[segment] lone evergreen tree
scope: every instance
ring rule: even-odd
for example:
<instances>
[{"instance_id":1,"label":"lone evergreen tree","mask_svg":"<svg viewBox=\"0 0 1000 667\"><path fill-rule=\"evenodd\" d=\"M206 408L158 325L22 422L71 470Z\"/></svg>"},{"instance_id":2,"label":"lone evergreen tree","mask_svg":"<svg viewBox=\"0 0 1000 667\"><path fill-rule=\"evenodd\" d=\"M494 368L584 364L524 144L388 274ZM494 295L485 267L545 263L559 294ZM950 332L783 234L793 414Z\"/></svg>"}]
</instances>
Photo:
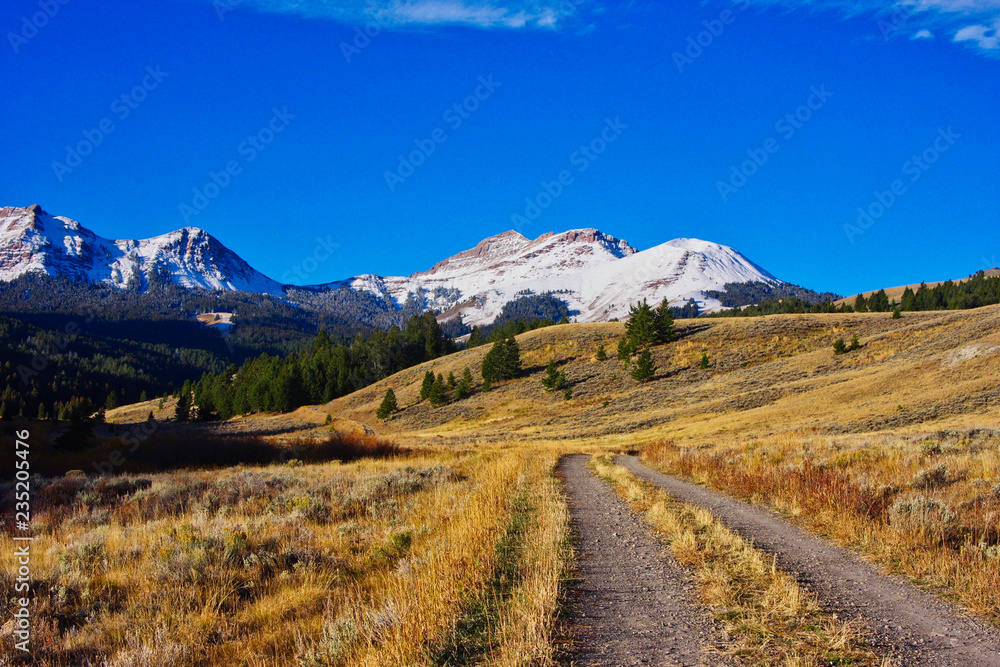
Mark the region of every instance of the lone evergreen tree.
<instances>
[{"instance_id":1,"label":"lone evergreen tree","mask_svg":"<svg viewBox=\"0 0 1000 667\"><path fill-rule=\"evenodd\" d=\"M445 404L447 401L446 393L443 378L443 376L438 375L433 382L429 391L428 400L432 406L437 407Z\"/></svg>"},{"instance_id":2,"label":"lone evergreen tree","mask_svg":"<svg viewBox=\"0 0 1000 667\"><path fill-rule=\"evenodd\" d=\"M601 344L598 348L596 355L597 362L604 361L607 359L607 355L605 345Z\"/></svg>"},{"instance_id":3,"label":"lone evergreen tree","mask_svg":"<svg viewBox=\"0 0 1000 667\"><path fill-rule=\"evenodd\" d=\"M546 367L546 374L542 381L544 387L549 391L554 391L565 388L566 383L566 377L563 371L559 371L554 360L551 360Z\"/></svg>"},{"instance_id":4,"label":"lone evergreen tree","mask_svg":"<svg viewBox=\"0 0 1000 667\"><path fill-rule=\"evenodd\" d=\"M851 341L849 349L850 351L854 351L860 349L861 345L857 334L854 334Z\"/></svg>"},{"instance_id":5,"label":"lone evergreen tree","mask_svg":"<svg viewBox=\"0 0 1000 667\"><path fill-rule=\"evenodd\" d=\"M622 361L626 366L630 363L632 355L635 353L635 349L631 344L627 336L620 340L617 347L617 356L618 360Z\"/></svg>"},{"instance_id":6,"label":"lone evergreen tree","mask_svg":"<svg viewBox=\"0 0 1000 667\"><path fill-rule=\"evenodd\" d=\"M395 395L392 388L388 388L384 397L376 413L377 418L384 421L390 417L398 411L398 407Z\"/></svg>"},{"instance_id":7,"label":"lone evergreen tree","mask_svg":"<svg viewBox=\"0 0 1000 667\"><path fill-rule=\"evenodd\" d=\"M520 374L522 365L519 347L516 341L512 336L505 339L496 341L491 349L483 359L482 368L482 375L484 380L496 381L515 378Z\"/></svg>"},{"instance_id":8,"label":"lone evergreen tree","mask_svg":"<svg viewBox=\"0 0 1000 667\"><path fill-rule=\"evenodd\" d=\"M116 408L120 405L117 393L114 389L108 395L106 399L105 408L107 410L112 410Z\"/></svg>"},{"instance_id":9,"label":"lone evergreen tree","mask_svg":"<svg viewBox=\"0 0 1000 667\"><path fill-rule=\"evenodd\" d=\"M710 361L707 352L704 352L700 362L700 369L708 369Z\"/></svg>"},{"instance_id":10,"label":"lone evergreen tree","mask_svg":"<svg viewBox=\"0 0 1000 667\"><path fill-rule=\"evenodd\" d=\"M455 396L457 400L462 400L471 394L472 388L472 377L470 369L467 366L463 371L462 378L458 383L455 390Z\"/></svg>"},{"instance_id":11,"label":"lone evergreen tree","mask_svg":"<svg viewBox=\"0 0 1000 667\"><path fill-rule=\"evenodd\" d=\"M841 355L847 352L847 345L843 338L841 338L834 342L834 351L835 355Z\"/></svg>"},{"instance_id":12,"label":"lone evergreen tree","mask_svg":"<svg viewBox=\"0 0 1000 667\"><path fill-rule=\"evenodd\" d=\"M640 383L644 383L652 380L655 374L656 368L651 352L646 348L640 355L632 371L632 377Z\"/></svg>"},{"instance_id":13,"label":"lone evergreen tree","mask_svg":"<svg viewBox=\"0 0 1000 667\"><path fill-rule=\"evenodd\" d=\"M892 319L901 319L902 315L901 314L901 308L902 307L898 306L893 310Z\"/></svg>"},{"instance_id":14,"label":"lone evergreen tree","mask_svg":"<svg viewBox=\"0 0 1000 667\"><path fill-rule=\"evenodd\" d=\"M430 370L426 371L426 372L422 382L420 393L420 398L423 400L428 399L430 394L431 388L436 379L434 373Z\"/></svg>"},{"instance_id":15,"label":"lone evergreen tree","mask_svg":"<svg viewBox=\"0 0 1000 667\"><path fill-rule=\"evenodd\" d=\"M456 379L453 372L449 372L447 380L447 387L450 391L456 387Z\"/></svg>"}]
</instances>

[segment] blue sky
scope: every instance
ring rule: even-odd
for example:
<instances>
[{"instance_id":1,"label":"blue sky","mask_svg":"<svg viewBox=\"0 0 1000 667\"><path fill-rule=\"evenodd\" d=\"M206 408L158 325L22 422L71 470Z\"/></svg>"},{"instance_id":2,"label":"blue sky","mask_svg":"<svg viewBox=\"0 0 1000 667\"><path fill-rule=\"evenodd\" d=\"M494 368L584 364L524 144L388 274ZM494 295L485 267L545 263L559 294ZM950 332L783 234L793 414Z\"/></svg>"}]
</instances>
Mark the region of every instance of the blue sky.
<instances>
[{"instance_id":1,"label":"blue sky","mask_svg":"<svg viewBox=\"0 0 1000 667\"><path fill-rule=\"evenodd\" d=\"M107 238L142 238L190 225L208 230L262 271L277 279L318 284L360 273L409 274L514 226L531 239L546 232L593 226L646 249L676 237L699 237L733 246L784 280L849 294L870 287L962 276L1000 261L999 44L1000 0L841 0L668 3L590 0L412 0L392 3L379 0L167 0L106 3L92 0L10 0L0 9L2 90L0 205L40 204L50 213L72 217Z\"/></svg>"}]
</instances>

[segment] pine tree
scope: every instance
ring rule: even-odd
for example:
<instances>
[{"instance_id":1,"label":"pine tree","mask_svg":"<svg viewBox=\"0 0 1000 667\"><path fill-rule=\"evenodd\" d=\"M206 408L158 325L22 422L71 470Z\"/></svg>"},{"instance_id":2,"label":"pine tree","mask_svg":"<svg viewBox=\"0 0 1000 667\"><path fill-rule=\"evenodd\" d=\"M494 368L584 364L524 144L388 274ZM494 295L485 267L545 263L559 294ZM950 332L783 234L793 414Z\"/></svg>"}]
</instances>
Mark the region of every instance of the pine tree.
<instances>
[{"instance_id":1,"label":"pine tree","mask_svg":"<svg viewBox=\"0 0 1000 667\"><path fill-rule=\"evenodd\" d=\"M377 418L384 421L390 417L398 411L398 407L395 395L392 388L388 388L384 397L376 413Z\"/></svg>"},{"instance_id":2,"label":"pine tree","mask_svg":"<svg viewBox=\"0 0 1000 667\"><path fill-rule=\"evenodd\" d=\"M861 345L858 337L855 333L852 338L849 348L848 347L849 351L854 351L860 349Z\"/></svg>"},{"instance_id":3,"label":"pine tree","mask_svg":"<svg viewBox=\"0 0 1000 667\"><path fill-rule=\"evenodd\" d=\"M571 387L567 387L564 393L563 398L567 401L572 399L573 395L573 391Z\"/></svg>"},{"instance_id":4,"label":"pine tree","mask_svg":"<svg viewBox=\"0 0 1000 667\"><path fill-rule=\"evenodd\" d=\"M520 356L520 348L515 338L512 336L506 340L504 344L503 367L504 379L513 379L520 375L522 368L522 362Z\"/></svg>"},{"instance_id":5,"label":"pine tree","mask_svg":"<svg viewBox=\"0 0 1000 667\"><path fill-rule=\"evenodd\" d=\"M834 351L835 355L841 355L847 352L847 345L843 338L841 338L834 342Z\"/></svg>"},{"instance_id":6,"label":"pine tree","mask_svg":"<svg viewBox=\"0 0 1000 667\"><path fill-rule=\"evenodd\" d=\"M461 400L469 396L472 390L472 377L470 369L467 366L463 371L462 378L457 385L455 391L455 396L456 400Z\"/></svg>"},{"instance_id":7,"label":"pine tree","mask_svg":"<svg viewBox=\"0 0 1000 667\"><path fill-rule=\"evenodd\" d=\"M107 410L113 410L120 406L119 401L117 393L114 389L108 395L106 399L105 408Z\"/></svg>"},{"instance_id":8,"label":"pine tree","mask_svg":"<svg viewBox=\"0 0 1000 667\"><path fill-rule=\"evenodd\" d=\"M40 402L38 407L38 411L37 418L40 420L47 420L48 416L44 402Z\"/></svg>"},{"instance_id":9,"label":"pine tree","mask_svg":"<svg viewBox=\"0 0 1000 667\"><path fill-rule=\"evenodd\" d=\"M607 360L607 355L605 345L601 344L598 348L596 356L597 361L601 362Z\"/></svg>"},{"instance_id":10,"label":"pine tree","mask_svg":"<svg viewBox=\"0 0 1000 667\"><path fill-rule=\"evenodd\" d=\"M449 372L447 380L447 388L452 391L456 386L456 379L453 372Z\"/></svg>"},{"instance_id":11,"label":"pine tree","mask_svg":"<svg viewBox=\"0 0 1000 667\"><path fill-rule=\"evenodd\" d=\"M868 310L872 312L888 312L891 307L888 297L884 289L881 289L870 297L868 303Z\"/></svg>"},{"instance_id":12,"label":"pine tree","mask_svg":"<svg viewBox=\"0 0 1000 667\"><path fill-rule=\"evenodd\" d=\"M139 401L142 402L146 402L148 399L147 393L144 389L140 394Z\"/></svg>"},{"instance_id":13,"label":"pine tree","mask_svg":"<svg viewBox=\"0 0 1000 667\"><path fill-rule=\"evenodd\" d=\"M660 305L653 314L653 342L660 344L665 344L671 342L675 336L674 320L673 311L669 304L668 299L664 298Z\"/></svg>"},{"instance_id":14,"label":"pine tree","mask_svg":"<svg viewBox=\"0 0 1000 667\"><path fill-rule=\"evenodd\" d=\"M704 352L700 362L700 369L707 369L710 363L709 358L707 352Z\"/></svg>"},{"instance_id":15,"label":"pine tree","mask_svg":"<svg viewBox=\"0 0 1000 667\"><path fill-rule=\"evenodd\" d=\"M899 310L912 311L916 309L916 295L912 288L906 287L902 296Z\"/></svg>"},{"instance_id":16,"label":"pine tree","mask_svg":"<svg viewBox=\"0 0 1000 667\"><path fill-rule=\"evenodd\" d=\"M654 342L656 334L653 311L645 299L641 302L630 307L629 319L626 323L626 338L633 349L639 349L647 346Z\"/></svg>"},{"instance_id":17,"label":"pine tree","mask_svg":"<svg viewBox=\"0 0 1000 667\"><path fill-rule=\"evenodd\" d=\"M656 366L653 360L650 350L644 349L640 355L632 372L632 377L640 383L644 383L653 379L656 370Z\"/></svg>"},{"instance_id":18,"label":"pine tree","mask_svg":"<svg viewBox=\"0 0 1000 667\"><path fill-rule=\"evenodd\" d=\"M492 383L489 378L484 376L483 380L482 389L483 393L492 391Z\"/></svg>"},{"instance_id":19,"label":"pine tree","mask_svg":"<svg viewBox=\"0 0 1000 667\"><path fill-rule=\"evenodd\" d=\"M184 422L189 421L191 414L191 385L190 381L186 380L181 390L178 394L178 400L175 409L175 419L180 422Z\"/></svg>"},{"instance_id":20,"label":"pine tree","mask_svg":"<svg viewBox=\"0 0 1000 667\"><path fill-rule=\"evenodd\" d=\"M635 350L627 337L620 339L617 348L617 358L627 366L630 362Z\"/></svg>"},{"instance_id":21,"label":"pine tree","mask_svg":"<svg viewBox=\"0 0 1000 667\"><path fill-rule=\"evenodd\" d=\"M862 313L867 312L868 308L868 303L866 299L863 294L858 294L855 301L854 308L855 312Z\"/></svg>"},{"instance_id":22,"label":"pine tree","mask_svg":"<svg viewBox=\"0 0 1000 667\"><path fill-rule=\"evenodd\" d=\"M435 379L431 386L428 398L429 403L433 406L436 407L446 404L447 400L443 378L440 374Z\"/></svg>"},{"instance_id":23,"label":"pine tree","mask_svg":"<svg viewBox=\"0 0 1000 667\"><path fill-rule=\"evenodd\" d=\"M480 346L486 342L478 325L473 327L473 328L467 343L467 348L472 348Z\"/></svg>"},{"instance_id":24,"label":"pine tree","mask_svg":"<svg viewBox=\"0 0 1000 667\"><path fill-rule=\"evenodd\" d=\"M496 341L491 349L483 359L482 368L482 377L490 382L514 378L521 374L522 363L520 357L519 347L513 336L505 339Z\"/></svg>"},{"instance_id":25,"label":"pine tree","mask_svg":"<svg viewBox=\"0 0 1000 667\"><path fill-rule=\"evenodd\" d=\"M546 368L546 374L542 381L544 387L549 391L554 391L565 388L566 383L566 377L564 373L558 370L555 360L550 360Z\"/></svg>"},{"instance_id":26,"label":"pine tree","mask_svg":"<svg viewBox=\"0 0 1000 667\"><path fill-rule=\"evenodd\" d=\"M431 370L427 370L424 376L420 392L420 398L423 400L429 399L431 388L436 379L434 374Z\"/></svg>"},{"instance_id":27,"label":"pine tree","mask_svg":"<svg viewBox=\"0 0 1000 667\"><path fill-rule=\"evenodd\" d=\"M902 315L901 314L902 310L901 307L897 307L893 310L892 319L901 319Z\"/></svg>"}]
</instances>

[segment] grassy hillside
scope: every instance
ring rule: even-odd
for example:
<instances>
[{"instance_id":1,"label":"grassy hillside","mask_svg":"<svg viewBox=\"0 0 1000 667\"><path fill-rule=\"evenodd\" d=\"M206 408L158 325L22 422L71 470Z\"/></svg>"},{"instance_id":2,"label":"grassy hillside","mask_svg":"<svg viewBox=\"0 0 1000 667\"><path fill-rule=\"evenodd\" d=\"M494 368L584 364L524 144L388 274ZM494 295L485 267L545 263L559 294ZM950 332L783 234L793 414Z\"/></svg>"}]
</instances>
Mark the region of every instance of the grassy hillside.
<instances>
[{"instance_id":1,"label":"grassy hillside","mask_svg":"<svg viewBox=\"0 0 1000 667\"><path fill-rule=\"evenodd\" d=\"M484 392L478 371L490 345L462 351L405 370L328 404L199 424L171 422L172 401L127 406L109 412L107 430L129 431L154 412L157 433L141 443L139 464L152 466L162 442L204 447L217 435L244 434L295 453L331 432L377 435L410 450L392 459L339 463L263 465L167 472L137 467L143 478L56 477L42 482L38 505L40 617L51 624L51 665L114 654L118 664L137 664L154 653L162 664L443 664L546 665L558 658L560 629L556 613L572 559L567 540L567 506L553 470L560 453L640 450L646 465L773 509L797 523L965 607L977 616L1000 625L1000 428L1000 305L973 310L908 313L894 321L888 313L801 315L677 322L678 340L652 349L658 368L653 382L639 384L613 353L625 327L619 323L559 325L519 335L524 374ZM435 408L419 396L425 372L460 377L467 366L476 378L471 396ZM789 606L789 659L807 655L815 624ZM568 378L573 398L543 388L545 365L554 360ZM88 469L87 457L107 457L110 441L67 455L66 465ZM786 586L765 553L752 585ZM374 414L389 387L402 410L384 422ZM750 569L735 566L719 583L739 588ZM857 335L861 348L835 356L832 343ZM10 525L0 527L0 548L11 555ZM197 573L198 581L173 582L177 571ZM757 651L752 664L782 664ZM596 360L602 344L610 358Z\"/></svg>"},{"instance_id":2,"label":"grassy hillside","mask_svg":"<svg viewBox=\"0 0 1000 667\"><path fill-rule=\"evenodd\" d=\"M806 431L827 434L854 434L884 431L911 433L994 424L1000 414L1000 389L995 381L1000 367L1000 306L974 310L906 314L896 321L888 314L794 315L747 319L679 321L679 341L652 350L658 367L655 381L640 386L614 357L614 346L625 330L619 323L561 325L518 336L526 371L524 378L499 385L489 393L475 392L470 398L437 408L419 400L420 383L426 370L459 376L465 366L477 371L488 348L468 350L410 369L322 407L323 411L372 425L378 431L411 442L429 441L468 444L511 440L631 446L669 436L679 440ZM560 393L547 393L541 383L545 365L553 358L562 366L573 389L573 398L566 402ZM389 422L379 423L373 416L384 393L392 386L403 410ZM858 335L862 349L835 357L833 341ZM597 348L604 343L611 359L596 361ZM709 354L709 368L698 368L703 352Z\"/></svg>"}]
</instances>

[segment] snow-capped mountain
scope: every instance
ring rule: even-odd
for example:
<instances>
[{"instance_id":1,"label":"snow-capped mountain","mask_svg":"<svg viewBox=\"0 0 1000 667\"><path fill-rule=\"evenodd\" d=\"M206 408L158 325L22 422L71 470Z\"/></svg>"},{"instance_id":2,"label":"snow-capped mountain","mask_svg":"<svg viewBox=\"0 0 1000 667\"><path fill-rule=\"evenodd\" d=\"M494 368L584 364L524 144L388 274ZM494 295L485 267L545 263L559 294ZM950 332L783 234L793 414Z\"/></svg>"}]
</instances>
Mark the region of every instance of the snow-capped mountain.
<instances>
[{"instance_id":1,"label":"snow-capped mountain","mask_svg":"<svg viewBox=\"0 0 1000 667\"><path fill-rule=\"evenodd\" d=\"M505 304L521 295L553 292L566 301L578 321L601 321L626 317L630 304L645 298L655 304L666 298L674 305L682 305L693 297L704 310L719 310L722 304L705 296L706 291L723 289L726 283L763 282L778 286L782 282L732 248L696 239L677 239L639 253L627 243L594 229L579 229L557 234L549 233L531 241L513 230L481 241L476 247L442 261L429 270L406 277L361 276L323 287L347 286L390 298L398 305L414 300L443 313L442 319L462 314L467 325L491 323Z\"/></svg>"},{"instance_id":2,"label":"snow-capped mountain","mask_svg":"<svg viewBox=\"0 0 1000 667\"><path fill-rule=\"evenodd\" d=\"M578 321L600 321L626 317L630 304L643 299L655 304L666 298L676 307L694 298L704 310L719 310L722 304L706 295L709 290L723 290L726 283L763 282L777 286L783 283L732 248L696 239L677 239L641 252L623 241L593 229L581 229L529 239L512 230L486 239L473 248L443 260L428 270L402 278L369 274L322 285L304 287L313 293L346 288L375 294L389 308L417 307L435 309L444 321L461 314L468 325L492 323L505 304L523 295L552 292L567 303ZM37 206L0 208L0 280L8 281L31 271L123 286L148 284L150 274L157 274L185 287L249 292L296 298L292 288L264 276L206 232L192 227L144 240L109 240L98 236L70 218L50 216Z\"/></svg>"},{"instance_id":3,"label":"snow-capped mountain","mask_svg":"<svg viewBox=\"0 0 1000 667\"><path fill-rule=\"evenodd\" d=\"M209 234L199 229L190 227L152 238L139 240L110 240L101 237L69 218L50 215L35 205L26 208L8 207L0 208L0 280L8 281L26 273L34 272L83 280L104 282L120 287L135 283L145 286L151 273L157 273L184 287L280 294L284 293L283 286L253 269L249 264Z\"/></svg>"}]
</instances>

